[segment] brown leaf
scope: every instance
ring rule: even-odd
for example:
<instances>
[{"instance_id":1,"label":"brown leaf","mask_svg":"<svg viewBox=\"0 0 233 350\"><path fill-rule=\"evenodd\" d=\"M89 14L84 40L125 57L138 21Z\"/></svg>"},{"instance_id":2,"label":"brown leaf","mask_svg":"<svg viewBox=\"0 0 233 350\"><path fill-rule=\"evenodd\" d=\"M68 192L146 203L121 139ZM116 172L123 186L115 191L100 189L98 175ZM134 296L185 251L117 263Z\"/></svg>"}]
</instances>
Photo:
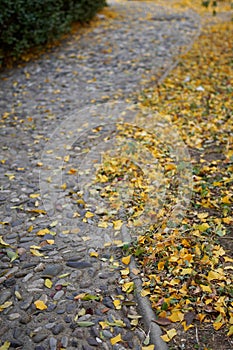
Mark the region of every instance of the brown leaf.
<instances>
[{"instance_id":1,"label":"brown leaf","mask_svg":"<svg viewBox=\"0 0 233 350\"><path fill-rule=\"evenodd\" d=\"M162 326L166 326L171 324L171 322L168 318L162 317L158 317L157 319L153 320L152 321Z\"/></svg>"},{"instance_id":2,"label":"brown leaf","mask_svg":"<svg viewBox=\"0 0 233 350\"><path fill-rule=\"evenodd\" d=\"M186 325L188 326L192 323L196 316L196 313L194 311L191 311L187 312L184 316L184 320L186 321Z\"/></svg>"}]
</instances>

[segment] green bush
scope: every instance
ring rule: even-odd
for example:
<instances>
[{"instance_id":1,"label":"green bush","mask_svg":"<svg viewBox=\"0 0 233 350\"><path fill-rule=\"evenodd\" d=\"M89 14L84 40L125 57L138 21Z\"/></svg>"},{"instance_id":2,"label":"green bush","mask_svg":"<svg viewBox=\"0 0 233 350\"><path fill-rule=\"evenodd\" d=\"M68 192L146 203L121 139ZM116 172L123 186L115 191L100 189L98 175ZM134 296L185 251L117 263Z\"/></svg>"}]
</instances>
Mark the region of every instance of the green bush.
<instances>
[{"instance_id":1,"label":"green bush","mask_svg":"<svg viewBox=\"0 0 233 350\"><path fill-rule=\"evenodd\" d=\"M57 38L62 34L70 30L72 22L76 21L85 22L91 19L97 11L106 5L105 0L0 0L0 64L3 62L5 57L17 58L28 49L35 46L42 45L52 40Z\"/></svg>"}]
</instances>

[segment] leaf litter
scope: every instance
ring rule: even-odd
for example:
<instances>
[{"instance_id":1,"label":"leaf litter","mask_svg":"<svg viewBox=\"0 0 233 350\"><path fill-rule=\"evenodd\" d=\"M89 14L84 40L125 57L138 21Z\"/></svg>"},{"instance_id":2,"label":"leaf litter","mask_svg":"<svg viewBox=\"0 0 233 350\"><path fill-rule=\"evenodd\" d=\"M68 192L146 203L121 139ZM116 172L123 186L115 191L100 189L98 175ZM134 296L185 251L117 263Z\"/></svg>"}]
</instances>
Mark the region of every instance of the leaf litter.
<instances>
[{"instance_id":1,"label":"leaf litter","mask_svg":"<svg viewBox=\"0 0 233 350\"><path fill-rule=\"evenodd\" d=\"M117 125L119 145L118 153L104 152L102 165L96 164L94 190L105 200L106 208L100 208L91 216L96 218L99 227L111 226L120 230L124 220L133 233L139 227L137 240L126 248L126 256L121 260L125 265L129 265L131 254L135 257L142 275L143 285L141 296L148 296L157 316L156 322L164 329L163 341L177 343L176 336L197 327L202 329L211 324L215 331L221 330L225 336L231 337L233 333L233 323L232 254L230 242L233 219L232 212L233 203L232 186L233 155L232 86L232 22L219 20L207 16L202 33L189 52L182 56L178 65L162 83L145 91L138 99L142 113L149 108L165 118L169 115L187 145L193 170L193 190L191 203L179 226L170 224L167 219L177 201L179 166L167 148L151 134L143 129L125 123ZM129 141L124 148L121 137L135 140L148 150L159 162L154 171L141 171L141 164L145 161L143 169L147 169L148 159L144 159ZM129 276L129 269L125 268L121 270L122 280L122 290L126 293L133 293L134 285ZM155 177L163 180L159 187L166 188L166 200L160 206L159 195L151 196L154 186ZM206 18L206 11L196 1L174 2L174 7L191 6ZM145 209L148 222L142 221L141 216ZM119 310L121 301L117 300L113 303ZM229 9L229 4L223 3L222 10ZM121 221L122 207L125 217ZM196 335L197 346L201 346ZM139 159L140 166L136 167Z\"/></svg>"}]
</instances>

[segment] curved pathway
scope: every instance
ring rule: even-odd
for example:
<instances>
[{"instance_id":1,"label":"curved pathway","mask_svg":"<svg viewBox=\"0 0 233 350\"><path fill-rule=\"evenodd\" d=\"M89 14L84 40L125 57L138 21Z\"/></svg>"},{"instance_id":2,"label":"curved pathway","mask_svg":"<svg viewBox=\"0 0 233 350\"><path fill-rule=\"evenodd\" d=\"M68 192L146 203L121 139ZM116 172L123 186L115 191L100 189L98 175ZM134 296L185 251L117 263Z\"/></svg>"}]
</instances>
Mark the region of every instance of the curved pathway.
<instances>
[{"instance_id":1,"label":"curved pathway","mask_svg":"<svg viewBox=\"0 0 233 350\"><path fill-rule=\"evenodd\" d=\"M1 184L0 202L1 206L0 277L0 345L8 344L10 349L40 350L73 349L87 350L96 349L141 349L146 336L146 329L140 321L133 294L126 293L120 288L121 278L121 251L117 248L102 248L91 237L98 236L98 229L90 220L88 228L73 227L68 233L58 229L57 222L46 215L40 194L39 175L42 154L47 140L52 139L52 134L67 115L76 113L87 104L103 104L107 101L127 100L133 102L137 94L146 86L163 78L176 62L177 55L191 45L199 30L199 17L191 12L176 13L165 7L157 6L153 3L133 2L118 2L110 1L110 10L116 14L115 19L100 15L98 25L80 34L74 34L59 47L24 66L3 72L0 76L0 111L2 115L1 130L1 166L0 170ZM67 183L68 190L76 189L76 179L71 176ZM81 204L78 209L81 218L85 217L86 213ZM113 235L111 227L105 234ZM83 300L84 293L89 300ZM122 307L117 307L119 300Z\"/></svg>"}]
</instances>

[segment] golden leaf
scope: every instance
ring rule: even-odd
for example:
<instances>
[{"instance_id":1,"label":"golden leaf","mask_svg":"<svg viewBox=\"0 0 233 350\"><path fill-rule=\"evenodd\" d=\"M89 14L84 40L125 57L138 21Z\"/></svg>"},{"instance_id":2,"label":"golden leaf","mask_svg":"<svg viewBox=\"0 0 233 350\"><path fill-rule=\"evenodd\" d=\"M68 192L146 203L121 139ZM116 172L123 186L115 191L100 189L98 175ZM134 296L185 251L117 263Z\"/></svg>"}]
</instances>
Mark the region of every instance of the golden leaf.
<instances>
[{"instance_id":1,"label":"golden leaf","mask_svg":"<svg viewBox=\"0 0 233 350\"><path fill-rule=\"evenodd\" d=\"M115 307L117 310L121 309L121 301L116 299L116 300L113 301L113 303Z\"/></svg>"},{"instance_id":2,"label":"golden leaf","mask_svg":"<svg viewBox=\"0 0 233 350\"><path fill-rule=\"evenodd\" d=\"M215 330L219 330L224 324L224 322L215 322L214 321L213 326Z\"/></svg>"},{"instance_id":3,"label":"golden leaf","mask_svg":"<svg viewBox=\"0 0 233 350\"><path fill-rule=\"evenodd\" d=\"M46 229L42 229L37 232L37 235L40 236L44 236L45 234L49 234L50 232L48 228L44 228Z\"/></svg>"},{"instance_id":4,"label":"golden leaf","mask_svg":"<svg viewBox=\"0 0 233 350\"><path fill-rule=\"evenodd\" d=\"M124 292L129 293L133 291L134 289L134 282L127 282L123 284L122 289Z\"/></svg>"},{"instance_id":5,"label":"golden leaf","mask_svg":"<svg viewBox=\"0 0 233 350\"><path fill-rule=\"evenodd\" d=\"M212 291L210 287L211 286L201 285L200 284L201 289L205 292L212 293Z\"/></svg>"},{"instance_id":6,"label":"golden leaf","mask_svg":"<svg viewBox=\"0 0 233 350\"><path fill-rule=\"evenodd\" d=\"M143 289L140 294L141 294L142 297L144 297L152 293L148 290L145 290Z\"/></svg>"},{"instance_id":7,"label":"golden leaf","mask_svg":"<svg viewBox=\"0 0 233 350\"><path fill-rule=\"evenodd\" d=\"M232 327L231 325L227 334L228 338L229 337L233 335L233 324Z\"/></svg>"},{"instance_id":8,"label":"golden leaf","mask_svg":"<svg viewBox=\"0 0 233 350\"><path fill-rule=\"evenodd\" d=\"M9 341L5 341L3 345L1 347L0 345L0 350L8 350L10 347L11 343Z\"/></svg>"},{"instance_id":9,"label":"golden leaf","mask_svg":"<svg viewBox=\"0 0 233 350\"><path fill-rule=\"evenodd\" d=\"M111 344L114 345L122 340L121 335L122 334L118 334L118 335L110 339Z\"/></svg>"},{"instance_id":10,"label":"golden leaf","mask_svg":"<svg viewBox=\"0 0 233 350\"><path fill-rule=\"evenodd\" d=\"M122 263L126 265L129 265L131 259L131 255L127 256L122 258Z\"/></svg>"},{"instance_id":11,"label":"golden leaf","mask_svg":"<svg viewBox=\"0 0 233 350\"><path fill-rule=\"evenodd\" d=\"M94 216L95 215L91 212L87 211L85 215L86 218L90 218Z\"/></svg>"},{"instance_id":12,"label":"golden leaf","mask_svg":"<svg viewBox=\"0 0 233 350\"><path fill-rule=\"evenodd\" d=\"M63 183L60 187L61 189L66 190L67 187L66 183Z\"/></svg>"},{"instance_id":13,"label":"golden leaf","mask_svg":"<svg viewBox=\"0 0 233 350\"><path fill-rule=\"evenodd\" d=\"M169 320L173 322L179 322L183 321L184 317L184 315L181 311L177 310L178 311L172 311L171 317L170 315L168 318Z\"/></svg>"},{"instance_id":14,"label":"golden leaf","mask_svg":"<svg viewBox=\"0 0 233 350\"><path fill-rule=\"evenodd\" d=\"M47 309L47 305L41 300L37 300L34 302L34 306L35 305L37 309L42 310L43 310Z\"/></svg>"},{"instance_id":15,"label":"golden leaf","mask_svg":"<svg viewBox=\"0 0 233 350\"><path fill-rule=\"evenodd\" d=\"M231 197L228 195L225 196L221 199L222 203L227 204L231 204L232 202Z\"/></svg>"},{"instance_id":16,"label":"golden leaf","mask_svg":"<svg viewBox=\"0 0 233 350\"><path fill-rule=\"evenodd\" d=\"M209 215L209 213L201 213L197 215L198 218L202 220L203 219L207 218Z\"/></svg>"},{"instance_id":17,"label":"golden leaf","mask_svg":"<svg viewBox=\"0 0 233 350\"><path fill-rule=\"evenodd\" d=\"M2 236L0 236L0 245L3 245L5 247L10 247L10 245L3 240Z\"/></svg>"},{"instance_id":18,"label":"golden leaf","mask_svg":"<svg viewBox=\"0 0 233 350\"><path fill-rule=\"evenodd\" d=\"M108 223L103 221L99 221L101 222L98 222L98 227L103 228L107 228L108 227Z\"/></svg>"},{"instance_id":19,"label":"golden leaf","mask_svg":"<svg viewBox=\"0 0 233 350\"><path fill-rule=\"evenodd\" d=\"M37 250L35 249L31 249L30 247L30 252L35 256L42 257L40 256L44 256L45 255L41 253Z\"/></svg>"},{"instance_id":20,"label":"golden leaf","mask_svg":"<svg viewBox=\"0 0 233 350\"><path fill-rule=\"evenodd\" d=\"M120 220L115 220L117 221L113 221L114 229L116 230L120 230L123 224L124 223Z\"/></svg>"},{"instance_id":21,"label":"golden leaf","mask_svg":"<svg viewBox=\"0 0 233 350\"><path fill-rule=\"evenodd\" d=\"M40 197L40 194L36 193L34 194L30 194L30 198L32 198L32 199Z\"/></svg>"},{"instance_id":22,"label":"golden leaf","mask_svg":"<svg viewBox=\"0 0 233 350\"><path fill-rule=\"evenodd\" d=\"M0 305L0 312L9 307L14 303L12 302L6 301L8 302L3 303L5 304Z\"/></svg>"},{"instance_id":23,"label":"golden leaf","mask_svg":"<svg viewBox=\"0 0 233 350\"><path fill-rule=\"evenodd\" d=\"M169 330L168 330L165 335L162 335L161 337L165 342L169 342L171 339L177 335L177 331L173 328Z\"/></svg>"},{"instance_id":24,"label":"golden leaf","mask_svg":"<svg viewBox=\"0 0 233 350\"><path fill-rule=\"evenodd\" d=\"M99 256L98 252L90 252L90 256L92 257L96 257L97 258Z\"/></svg>"},{"instance_id":25,"label":"golden leaf","mask_svg":"<svg viewBox=\"0 0 233 350\"><path fill-rule=\"evenodd\" d=\"M158 263L158 270L160 271L164 269L165 262L161 261Z\"/></svg>"},{"instance_id":26,"label":"golden leaf","mask_svg":"<svg viewBox=\"0 0 233 350\"><path fill-rule=\"evenodd\" d=\"M51 288L53 284L51 280L47 278L48 279L45 279L44 285L48 288L50 289Z\"/></svg>"}]
</instances>

